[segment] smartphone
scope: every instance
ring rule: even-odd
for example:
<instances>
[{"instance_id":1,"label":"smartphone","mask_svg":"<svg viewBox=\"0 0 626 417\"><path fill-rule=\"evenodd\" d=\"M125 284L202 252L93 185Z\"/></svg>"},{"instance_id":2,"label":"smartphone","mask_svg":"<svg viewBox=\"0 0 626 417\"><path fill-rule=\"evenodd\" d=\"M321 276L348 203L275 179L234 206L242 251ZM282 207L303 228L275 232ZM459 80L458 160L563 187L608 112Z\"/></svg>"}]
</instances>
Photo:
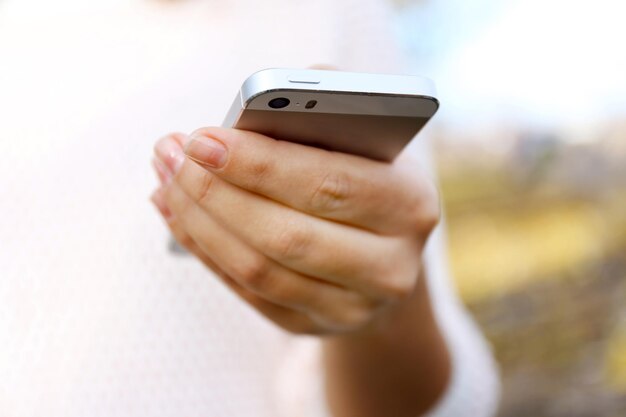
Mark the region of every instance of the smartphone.
<instances>
[{"instance_id":1,"label":"smartphone","mask_svg":"<svg viewBox=\"0 0 626 417\"><path fill-rule=\"evenodd\" d=\"M223 126L258 132L276 139L290 141L334 151L349 153L381 161L392 161L433 116L439 107L433 82L427 78L405 75L373 74L311 69L264 69L253 74L245 80L224 121Z\"/></svg>"}]
</instances>

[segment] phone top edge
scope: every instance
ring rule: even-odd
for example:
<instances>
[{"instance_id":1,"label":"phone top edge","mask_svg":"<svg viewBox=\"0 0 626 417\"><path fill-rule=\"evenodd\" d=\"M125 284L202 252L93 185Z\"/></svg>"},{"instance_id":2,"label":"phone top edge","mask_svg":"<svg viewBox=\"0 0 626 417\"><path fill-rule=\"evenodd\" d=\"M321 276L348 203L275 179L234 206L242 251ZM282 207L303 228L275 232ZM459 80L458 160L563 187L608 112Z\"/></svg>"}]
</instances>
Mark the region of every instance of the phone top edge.
<instances>
[{"instance_id":1,"label":"phone top edge","mask_svg":"<svg viewBox=\"0 0 626 417\"><path fill-rule=\"evenodd\" d=\"M439 107L439 102L436 97L436 89L433 81L425 77L410 75L375 74L324 70L271 68L255 72L243 83L240 92L240 96L242 107L246 106L255 96L271 91L297 91L330 92L352 94L383 95L399 95L403 96L430 99Z\"/></svg>"}]
</instances>

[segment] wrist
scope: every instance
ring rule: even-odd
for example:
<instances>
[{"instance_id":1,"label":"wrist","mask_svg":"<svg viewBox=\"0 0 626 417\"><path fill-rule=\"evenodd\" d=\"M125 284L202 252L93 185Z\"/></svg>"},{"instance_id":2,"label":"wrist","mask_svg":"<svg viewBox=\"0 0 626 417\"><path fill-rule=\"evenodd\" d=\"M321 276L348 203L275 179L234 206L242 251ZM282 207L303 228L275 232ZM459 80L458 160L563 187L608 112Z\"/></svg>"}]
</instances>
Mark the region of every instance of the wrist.
<instances>
[{"instance_id":1,"label":"wrist","mask_svg":"<svg viewBox=\"0 0 626 417\"><path fill-rule=\"evenodd\" d=\"M326 375L328 402L337 416L354 415L364 398L369 398L368 412L357 415L388 415L389 410L397 410L393 415L418 415L429 409L444 392L451 376L451 362L447 347L432 310L425 278L422 273L413 294L404 301L391 306L365 328L353 333L324 338L323 353Z\"/></svg>"}]
</instances>

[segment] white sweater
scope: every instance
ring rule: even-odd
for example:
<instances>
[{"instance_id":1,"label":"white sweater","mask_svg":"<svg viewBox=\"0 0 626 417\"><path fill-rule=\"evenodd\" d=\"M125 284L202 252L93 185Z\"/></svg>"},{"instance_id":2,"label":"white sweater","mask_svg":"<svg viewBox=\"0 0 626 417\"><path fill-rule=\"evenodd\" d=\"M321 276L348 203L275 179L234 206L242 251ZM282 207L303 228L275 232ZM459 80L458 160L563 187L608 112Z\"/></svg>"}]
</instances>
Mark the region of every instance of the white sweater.
<instances>
[{"instance_id":1,"label":"white sweater","mask_svg":"<svg viewBox=\"0 0 626 417\"><path fill-rule=\"evenodd\" d=\"M398 71L400 55L391 36L386 6L376 0L268 0L217 0L170 2L139 0L108 0L97 3L78 0L0 0L0 275L0 417L156 416L202 416L257 417L326 416L317 338L295 337L275 327L230 293L212 273L191 256L174 254L167 249L168 233L147 197L157 183L149 165L153 141L168 131L186 131L220 123L242 80L251 72L266 67L304 67L316 63L330 63L351 71ZM457 299L447 280L440 229L427 250L431 291L438 318L453 354L454 372L451 385L431 414L435 416L488 416L495 412L498 388L495 367L486 344ZM427 155L418 138L412 151Z\"/></svg>"}]
</instances>

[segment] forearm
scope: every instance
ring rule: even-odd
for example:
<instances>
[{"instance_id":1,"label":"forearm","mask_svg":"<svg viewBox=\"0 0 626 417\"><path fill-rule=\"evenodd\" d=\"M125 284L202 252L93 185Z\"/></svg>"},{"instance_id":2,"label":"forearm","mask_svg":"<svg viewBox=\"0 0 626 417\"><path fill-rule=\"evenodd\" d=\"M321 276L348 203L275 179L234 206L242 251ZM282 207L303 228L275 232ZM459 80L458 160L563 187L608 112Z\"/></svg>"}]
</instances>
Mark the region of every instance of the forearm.
<instances>
[{"instance_id":1,"label":"forearm","mask_svg":"<svg viewBox=\"0 0 626 417\"><path fill-rule=\"evenodd\" d=\"M448 351L433 313L425 277L421 277L412 296L404 302L388 312L375 325L360 333L326 338L323 343L324 361L328 402L334 417L377 417L381 416L408 417L419 416L433 406L444 391L450 378L451 368Z\"/></svg>"}]
</instances>

